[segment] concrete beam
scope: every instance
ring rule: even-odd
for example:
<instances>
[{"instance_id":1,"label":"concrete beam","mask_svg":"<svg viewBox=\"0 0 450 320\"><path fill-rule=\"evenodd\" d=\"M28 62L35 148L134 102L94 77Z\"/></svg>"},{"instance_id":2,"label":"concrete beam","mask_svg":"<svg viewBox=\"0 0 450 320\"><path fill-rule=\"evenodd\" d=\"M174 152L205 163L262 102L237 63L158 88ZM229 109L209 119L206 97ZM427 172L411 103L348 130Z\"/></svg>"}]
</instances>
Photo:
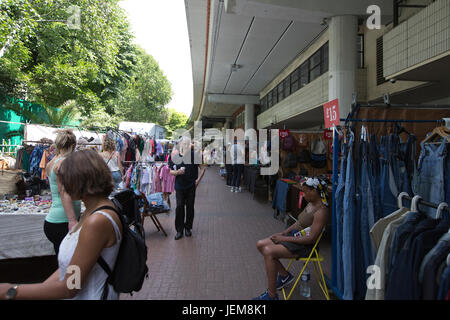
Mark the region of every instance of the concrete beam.
<instances>
[{"instance_id":1,"label":"concrete beam","mask_svg":"<svg viewBox=\"0 0 450 320\"><path fill-rule=\"evenodd\" d=\"M250 104L259 104L259 96L257 95L240 95L220 94L208 94L208 101L211 103L233 104L237 105Z\"/></svg>"}]
</instances>

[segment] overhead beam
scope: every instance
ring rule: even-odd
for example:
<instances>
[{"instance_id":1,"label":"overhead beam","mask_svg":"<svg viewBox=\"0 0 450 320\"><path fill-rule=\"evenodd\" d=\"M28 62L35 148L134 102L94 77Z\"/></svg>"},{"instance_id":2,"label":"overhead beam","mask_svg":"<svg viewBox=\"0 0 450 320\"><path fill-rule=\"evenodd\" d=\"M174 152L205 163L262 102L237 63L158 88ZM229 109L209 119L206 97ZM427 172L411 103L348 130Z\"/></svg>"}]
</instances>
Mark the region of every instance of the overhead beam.
<instances>
[{"instance_id":1,"label":"overhead beam","mask_svg":"<svg viewBox=\"0 0 450 320\"><path fill-rule=\"evenodd\" d=\"M221 94L208 94L208 101L211 103L233 104L237 105L248 104L259 104L259 96L257 95L241 95Z\"/></svg>"}]
</instances>

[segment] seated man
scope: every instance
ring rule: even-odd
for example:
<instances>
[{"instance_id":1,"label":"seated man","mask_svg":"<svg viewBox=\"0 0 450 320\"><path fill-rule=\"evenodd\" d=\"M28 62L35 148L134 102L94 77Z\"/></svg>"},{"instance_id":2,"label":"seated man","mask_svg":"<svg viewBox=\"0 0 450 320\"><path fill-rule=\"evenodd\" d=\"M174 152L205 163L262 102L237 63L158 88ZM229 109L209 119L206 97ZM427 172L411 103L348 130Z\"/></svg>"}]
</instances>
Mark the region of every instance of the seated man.
<instances>
[{"instance_id":1,"label":"seated man","mask_svg":"<svg viewBox=\"0 0 450 320\"><path fill-rule=\"evenodd\" d=\"M253 299L258 300L277 300L278 296L275 290L280 290L289 283L293 281L294 277L287 271L279 260L283 258L290 258L307 257L310 253L319 236L329 220L329 216L327 196L326 183L316 178L308 178L302 185L302 190L304 193L304 198L308 203L304 210L299 214L297 222L281 233L275 234L270 237L257 242L257 248L264 257L266 271L268 283L268 289L260 296ZM309 233L302 236L298 236L298 232L309 227Z\"/></svg>"}]
</instances>

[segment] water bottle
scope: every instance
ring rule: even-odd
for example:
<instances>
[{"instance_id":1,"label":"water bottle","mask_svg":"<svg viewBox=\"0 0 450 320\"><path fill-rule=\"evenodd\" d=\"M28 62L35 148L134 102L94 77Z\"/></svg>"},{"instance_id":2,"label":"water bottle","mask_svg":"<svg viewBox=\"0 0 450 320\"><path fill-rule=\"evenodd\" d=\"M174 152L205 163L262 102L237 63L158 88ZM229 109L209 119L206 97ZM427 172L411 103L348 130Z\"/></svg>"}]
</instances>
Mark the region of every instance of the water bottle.
<instances>
[{"instance_id":1,"label":"water bottle","mask_svg":"<svg viewBox=\"0 0 450 320\"><path fill-rule=\"evenodd\" d=\"M301 277L300 290L301 295L308 299L312 298L311 297L311 290L309 285L310 275L308 267L306 267Z\"/></svg>"}]
</instances>

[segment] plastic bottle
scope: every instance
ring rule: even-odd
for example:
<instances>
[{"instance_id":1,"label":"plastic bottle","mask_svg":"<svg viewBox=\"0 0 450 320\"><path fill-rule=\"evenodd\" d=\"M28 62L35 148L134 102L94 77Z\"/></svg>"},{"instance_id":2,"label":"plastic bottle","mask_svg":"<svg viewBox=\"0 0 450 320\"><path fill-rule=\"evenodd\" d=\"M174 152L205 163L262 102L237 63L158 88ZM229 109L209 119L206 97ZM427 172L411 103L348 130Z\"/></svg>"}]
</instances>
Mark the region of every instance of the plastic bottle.
<instances>
[{"instance_id":1,"label":"plastic bottle","mask_svg":"<svg viewBox=\"0 0 450 320\"><path fill-rule=\"evenodd\" d=\"M309 285L310 275L308 267L306 267L301 277L300 287L300 291L301 295L308 299L312 298L311 297L311 290Z\"/></svg>"}]
</instances>

